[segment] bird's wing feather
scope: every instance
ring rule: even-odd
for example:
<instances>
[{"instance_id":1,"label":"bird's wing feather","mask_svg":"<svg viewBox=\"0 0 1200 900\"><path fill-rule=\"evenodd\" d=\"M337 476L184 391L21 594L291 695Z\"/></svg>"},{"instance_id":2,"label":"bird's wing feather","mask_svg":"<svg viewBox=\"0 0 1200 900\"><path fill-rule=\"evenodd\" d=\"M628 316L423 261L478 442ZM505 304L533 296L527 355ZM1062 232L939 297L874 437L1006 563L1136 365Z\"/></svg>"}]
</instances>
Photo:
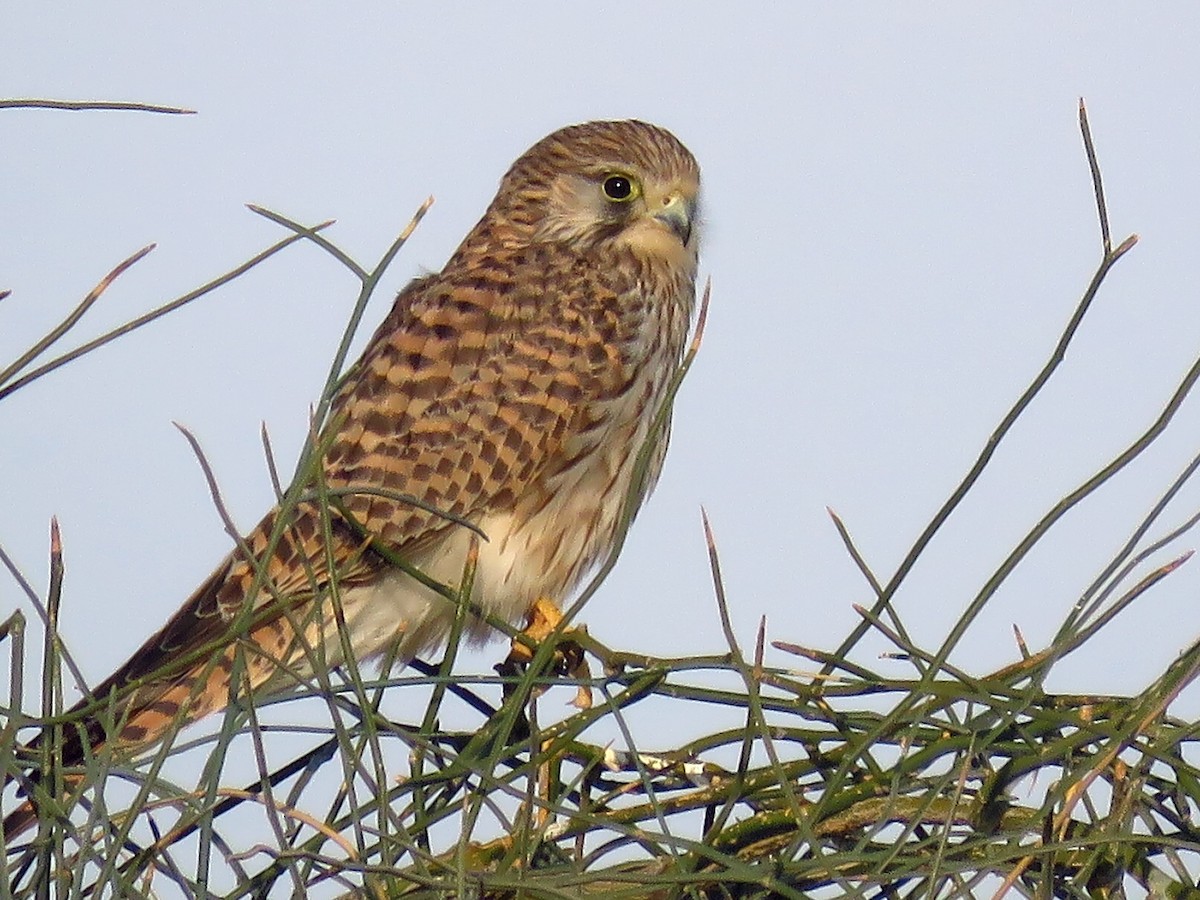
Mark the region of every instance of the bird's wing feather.
<instances>
[{"instance_id":1,"label":"bird's wing feather","mask_svg":"<svg viewBox=\"0 0 1200 900\"><path fill-rule=\"evenodd\" d=\"M331 561L342 585L368 581L383 564L368 546L376 540L403 557L457 525L431 509L469 520L480 511L510 505L556 456L577 421L587 416L579 401L594 389L586 381L604 368L596 354L605 343L602 334L566 313L562 322L542 312L536 325L528 325L532 304L553 308L558 300L538 293L542 279L482 278L454 272L413 282L399 297L338 394L329 421L338 430L326 454L324 477L328 488L350 491L340 495L343 512L300 502L279 535L273 538L279 510L272 511L244 540L253 560L236 550L165 625L92 693L97 699L128 692L116 711L125 718L121 739L139 744L168 725L183 705L189 722L224 704L197 699L207 690L227 691L233 651L213 655L227 641L233 620L240 620L251 645L286 645L293 632L282 620L285 606L295 607L328 585ZM271 677L271 665L246 662L251 685ZM423 506L369 492L353 493L355 485L414 496ZM214 684L196 688L196 672L207 667ZM94 719L88 723L89 740L98 745L103 732Z\"/></svg>"}]
</instances>

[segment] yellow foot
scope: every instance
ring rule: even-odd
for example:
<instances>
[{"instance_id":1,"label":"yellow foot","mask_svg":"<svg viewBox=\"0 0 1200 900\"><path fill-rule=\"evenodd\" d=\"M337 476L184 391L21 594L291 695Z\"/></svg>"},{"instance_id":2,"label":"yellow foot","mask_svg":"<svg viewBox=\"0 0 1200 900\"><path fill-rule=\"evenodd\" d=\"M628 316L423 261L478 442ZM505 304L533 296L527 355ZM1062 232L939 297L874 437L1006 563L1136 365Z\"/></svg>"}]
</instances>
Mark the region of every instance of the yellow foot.
<instances>
[{"instance_id":1,"label":"yellow foot","mask_svg":"<svg viewBox=\"0 0 1200 900\"><path fill-rule=\"evenodd\" d=\"M520 634L530 640L525 642L518 637L513 639L509 656L503 665L507 667L525 666L532 661L536 644L542 643L558 629L564 618L560 609L550 598L540 597L534 601L527 615L526 626ZM591 675L582 647L571 638L572 634L586 633L586 626L580 625L564 630L555 648L553 669L558 675L587 680ZM582 710L592 707L592 693L588 684L580 684L573 705Z\"/></svg>"}]
</instances>

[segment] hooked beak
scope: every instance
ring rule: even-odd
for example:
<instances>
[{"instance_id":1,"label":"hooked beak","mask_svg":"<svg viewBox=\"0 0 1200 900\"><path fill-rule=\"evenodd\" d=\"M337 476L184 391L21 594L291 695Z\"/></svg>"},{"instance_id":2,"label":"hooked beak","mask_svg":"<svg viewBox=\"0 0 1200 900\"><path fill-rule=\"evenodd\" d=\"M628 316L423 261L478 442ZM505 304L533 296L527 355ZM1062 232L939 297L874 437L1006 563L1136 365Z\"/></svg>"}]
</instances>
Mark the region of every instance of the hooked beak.
<instances>
[{"instance_id":1,"label":"hooked beak","mask_svg":"<svg viewBox=\"0 0 1200 900\"><path fill-rule=\"evenodd\" d=\"M660 221L673 231L684 245L688 244L692 233L697 205L695 198L685 198L682 193L673 192L663 198L663 206L653 214L654 218Z\"/></svg>"}]
</instances>

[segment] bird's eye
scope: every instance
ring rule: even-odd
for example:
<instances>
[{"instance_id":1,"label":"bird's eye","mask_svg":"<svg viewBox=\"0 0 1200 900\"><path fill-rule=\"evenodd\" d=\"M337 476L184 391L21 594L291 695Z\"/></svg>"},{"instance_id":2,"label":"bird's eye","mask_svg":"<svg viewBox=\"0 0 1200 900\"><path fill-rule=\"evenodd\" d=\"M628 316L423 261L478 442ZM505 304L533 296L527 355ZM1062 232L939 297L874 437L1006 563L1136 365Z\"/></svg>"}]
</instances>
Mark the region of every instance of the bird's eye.
<instances>
[{"instance_id":1,"label":"bird's eye","mask_svg":"<svg viewBox=\"0 0 1200 900\"><path fill-rule=\"evenodd\" d=\"M602 186L603 191L607 199L616 202L628 202L636 198L640 193L638 185L632 177L618 173L605 176Z\"/></svg>"}]
</instances>

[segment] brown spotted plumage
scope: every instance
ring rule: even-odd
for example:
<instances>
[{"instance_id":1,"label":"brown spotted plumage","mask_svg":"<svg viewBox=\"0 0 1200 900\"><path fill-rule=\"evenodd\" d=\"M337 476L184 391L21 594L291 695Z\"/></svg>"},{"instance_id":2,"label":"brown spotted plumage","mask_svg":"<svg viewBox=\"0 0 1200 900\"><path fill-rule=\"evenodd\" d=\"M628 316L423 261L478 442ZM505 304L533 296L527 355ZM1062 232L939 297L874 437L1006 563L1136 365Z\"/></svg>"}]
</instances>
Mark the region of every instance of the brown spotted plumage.
<instances>
[{"instance_id":1,"label":"brown spotted plumage","mask_svg":"<svg viewBox=\"0 0 1200 900\"><path fill-rule=\"evenodd\" d=\"M511 622L520 619L540 596L562 600L612 546L636 461L684 348L695 291L699 170L689 151L667 131L644 122L594 122L562 129L540 141L514 163L485 214L440 273L415 280L404 289L335 397L325 434L323 475L309 485L334 497L324 515L315 499L301 502L288 517L273 510L160 631L93 692L105 708L67 741L63 762L69 766L83 759L83 742L140 748L227 704L232 690L281 691L344 659L343 640L360 661L396 648L403 659L437 646L448 633L455 606L392 562L397 558L451 588L460 580L472 532L438 512L470 522L482 531L473 598L481 607ZM33 820L28 805L4 822L9 838ZM657 436L649 483L656 478L668 443L665 431ZM472 636L483 637L487 626L474 620ZM334 611L340 607L346 630L340 635Z\"/></svg>"}]
</instances>

